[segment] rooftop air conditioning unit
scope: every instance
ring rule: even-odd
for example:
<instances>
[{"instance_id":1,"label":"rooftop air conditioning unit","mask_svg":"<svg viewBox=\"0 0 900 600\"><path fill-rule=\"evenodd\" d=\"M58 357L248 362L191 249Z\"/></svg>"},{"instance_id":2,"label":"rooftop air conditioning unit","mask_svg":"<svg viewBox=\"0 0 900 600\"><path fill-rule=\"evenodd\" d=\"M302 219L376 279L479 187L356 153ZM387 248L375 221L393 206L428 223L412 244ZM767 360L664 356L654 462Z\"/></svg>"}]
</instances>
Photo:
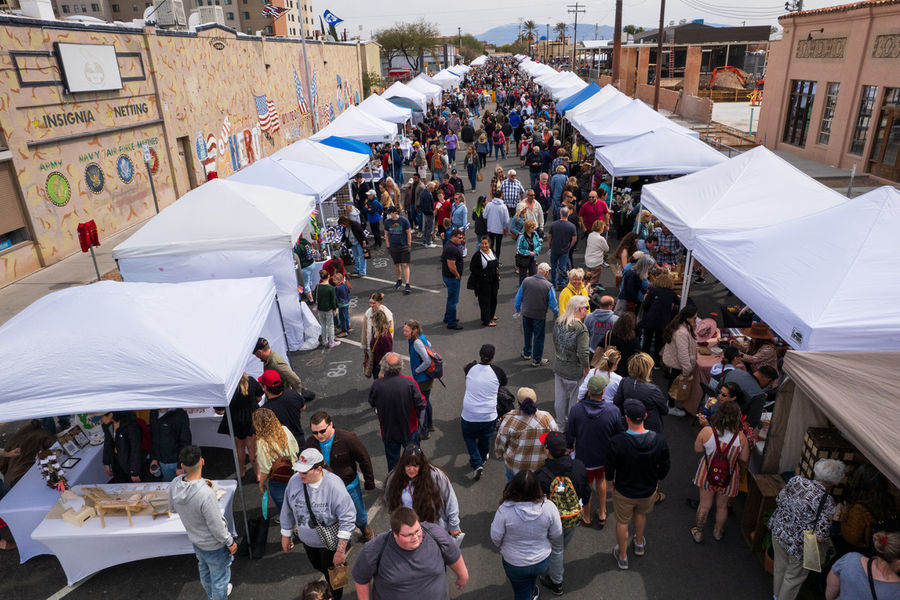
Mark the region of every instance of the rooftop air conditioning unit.
<instances>
[{"instance_id":1,"label":"rooftop air conditioning unit","mask_svg":"<svg viewBox=\"0 0 900 600\"><path fill-rule=\"evenodd\" d=\"M224 12L222 6L199 6L198 10L200 22L202 24L215 23L223 25L225 24Z\"/></svg>"},{"instance_id":2,"label":"rooftop air conditioning unit","mask_svg":"<svg viewBox=\"0 0 900 600\"><path fill-rule=\"evenodd\" d=\"M158 0L153 3L156 10L154 14L157 18L157 22L159 26L168 27L187 27L187 21L183 0Z\"/></svg>"}]
</instances>

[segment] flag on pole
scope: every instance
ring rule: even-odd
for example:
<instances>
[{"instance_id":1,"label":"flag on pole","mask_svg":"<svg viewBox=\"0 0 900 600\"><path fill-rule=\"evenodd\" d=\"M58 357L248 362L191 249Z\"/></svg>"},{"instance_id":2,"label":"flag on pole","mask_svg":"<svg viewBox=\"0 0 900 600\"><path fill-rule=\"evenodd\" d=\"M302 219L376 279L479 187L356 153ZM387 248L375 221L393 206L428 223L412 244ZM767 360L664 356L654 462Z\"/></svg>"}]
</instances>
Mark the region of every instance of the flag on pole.
<instances>
[{"instance_id":1,"label":"flag on pole","mask_svg":"<svg viewBox=\"0 0 900 600\"><path fill-rule=\"evenodd\" d=\"M275 6L271 4L265 4L262 10L263 16L270 17L274 19L278 19L283 13L287 12L288 9L286 8Z\"/></svg>"},{"instance_id":2,"label":"flag on pole","mask_svg":"<svg viewBox=\"0 0 900 600\"><path fill-rule=\"evenodd\" d=\"M261 130L267 132L274 133L280 130L280 120L274 102L267 100L266 95L258 96L253 95L256 106Z\"/></svg>"},{"instance_id":3,"label":"flag on pole","mask_svg":"<svg viewBox=\"0 0 900 600\"><path fill-rule=\"evenodd\" d=\"M300 78L299 78L295 68L293 70L293 74L295 86L295 92L297 97L299 109L301 115L305 115L309 113L309 109L306 103L303 92Z\"/></svg>"},{"instance_id":4,"label":"flag on pole","mask_svg":"<svg viewBox=\"0 0 900 600\"><path fill-rule=\"evenodd\" d=\"M341 19L329 10L325 10L323 16L325 21L329 26L333 27L345 20Z\"/></svg>"}]
</instances>

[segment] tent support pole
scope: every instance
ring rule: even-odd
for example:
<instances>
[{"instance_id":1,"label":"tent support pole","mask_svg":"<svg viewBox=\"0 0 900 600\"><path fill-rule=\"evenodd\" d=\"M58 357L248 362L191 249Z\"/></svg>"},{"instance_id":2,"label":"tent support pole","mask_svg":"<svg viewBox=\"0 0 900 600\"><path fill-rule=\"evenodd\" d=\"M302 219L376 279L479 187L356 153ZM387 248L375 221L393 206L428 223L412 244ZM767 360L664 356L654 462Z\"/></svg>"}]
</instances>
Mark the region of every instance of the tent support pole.
<instances>
[{"instance_id":1,"label":"tent support pole","mask_svg":"<svg viewBox=\"0 0 900 600\"><path fill-rule=\"evenodd\" d=\"M689 248L686 253L685 264L680 303L680 310L686 307L690 288L691 278L693 270L693 257L692 252Z\"/></svg>"},{"instance_id":2,"label":"tent support pole","mask_svg":"<svg viewBox=\"0 0 900 600\"><path fill-rule=\"evenodd\" d=\"M238 456L235 440L232 417L230 411L230 400L226 398L226 407L225 411L229 432L232 442L232 449L236 471L237 491L240 497L243 517L245 536L249 536L249 525L245 497L244 497L242 481L243 477L243 470L240 458ZM252 548L248 541L248 552L252 560Z\"/></svg>"},{"instance_id":3,"label":"tent support pole","mask_svg":"<svg viewBox=\"0 0 900 600\"><path fill-rule=\"evenodd\" d=\"M279 318L281 324L283 337L284 339L286 352L289 352L289 347L288 340L286 334L286 330L283 318L283 314L277 294L276 295L275 302L278 310Z\"/></svg>"}]
</instances>

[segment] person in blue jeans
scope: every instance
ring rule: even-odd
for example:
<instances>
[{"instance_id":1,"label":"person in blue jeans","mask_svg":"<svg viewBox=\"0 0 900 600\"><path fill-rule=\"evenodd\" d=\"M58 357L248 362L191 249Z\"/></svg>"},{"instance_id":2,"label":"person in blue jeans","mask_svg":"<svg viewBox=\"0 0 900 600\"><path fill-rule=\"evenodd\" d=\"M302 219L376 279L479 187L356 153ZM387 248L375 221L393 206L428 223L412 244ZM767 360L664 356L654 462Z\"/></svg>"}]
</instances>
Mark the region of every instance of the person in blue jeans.
<instances>
[{"instance_id":1,"label":"person in blue jeans","mask_svg":"<svg viewBox=\"0 0 900 600\"><path fill-rule=\"evenodd\" d=\"M427 440L430 436L430 432L434 430L433 421L433 409L430 397L434 381L426 372L431 365L432 360L426 348L431 349L431 344L423 333L419 322L411 319L404 322L403 333L408 341L408 349L413 377L425 401L424 422L420 423L419 437Z\"/></svg>"},{"instance_id":2,"label":"person in blue jeans","mask_svg":"<svg viewBox=\"0 0 900 600\"><path fill-rule=\"evenodd\" d=\"M473 471L474 480L480 480L483 474L483 466L488 459L496 422L498 417L497 408L497 398L499 387L507 385L507 376L501 368L492 364L496 348L491 344L484 344L480 349L478 362L473 361L465 366L466 385L461 416L461 431L469 456L469 464Z\"/></svg>"},{"instance_id":3,"label":"person in blue jeans","mask_svg":"<svg viewBox=\"0 0 900 600\"><path fill-rule=\"evenodd\" d=\"M226 600L232 587L230 583L231 566L237 545L229 531L215 492L202 477L203 458L199 447L191 445L182 449L179 455L179 461L184 469L184 474L177 476L168 488L168 510L179 515L197 557L200 579L208 600Z\"/></svg>"},{"instance_id":4,"label":"person in blue jeans","mask_svg":"<svg viewBox=\"0 0 900 600\"><path fill-rule=\"evenodd\" d=\"M404 185L404 180L403 169L404 155L399 142L395 142L391 153L393 178L398 185Z\"/></svg>"},{"instance_id":5,"label":"person in blue jeans","mask_svg":"<svg viewBox=\"0 0 900 600\"><path fill-rule=\"evenodd\" d=\"M553 545L562 545L563 530L559 513L554 502L546 501L536 474L528 469L516 473L506 486L491 526L491 540L501 551L503 568L513 589L514 600L531 600L538 596L537 580L539 576L547 571Z\"/></svg>"},{"instance_id":6,"label":"person in blue jeans","mask_svg":"<svg viewBox=\"0 0 900 600\"><path fill-rule=\"evenodd\" d=\"M521 355L523 359L531 360L534 367L546 366L550 363L548 359L543 358L543 352L547 310L551 309L555 319L558 315L558 304L554 288L547 278L551 267L545 262L539 264L535 275L525 278L516 294L514 301L517 313L522 316L524 339L524 347Z\"/></svg>"},{"instance_id":7,"label":"person in blue jeans","mask_svg":"<svg viewBox=\"0 0 900 600\"><path fill-rule=\"evenodd\" d=\"M402 374L403 361L398 353L389 352L381 359L381 376L373 382L368 395L368 401L371 407L375 409L384 446L388 473L395 468L404 446L419 445L419 433L425 420L426 402L418 381ZM412 334L412 329L408 323L404 327L404 334L409 339ZM411 362L415 365L423 364L420 357L415 358L410 354ZM417 322L413 321L420 336L421 332Z\"/></svg>"},{"instance_id":8,"label":"person in blue jeans","mask_svg":"<svg viewBox=\"0 0 900 600\"><path fill-rule=\"evenodd\" d=\"M336 337L346 337L351 329L349 316L350 294L350 288L348 284L344 279L343 275L339 273L335 273L334 278L334 283L338 306L337 326L340 332Z\"/></svg>"},{"instance_id":9,"label":"person in blue jeans","mask_svg":"<svg viewBox=\"0 0 900 600\"><path fill-rule=\"evenodd\" d=\"M282 425L273 411L264 407L253 412L251 420L256 433L258 477L258 484L261 495L267 488L279 514L280 513L287 485L287 481L276 481L269 478L274 463L282 456L287 458L292 464L298 460L300 449L297 440L288 428Z\"/></svg>"},{"instance_id":10,"label":"person in blue jeans","mask_svg":"<svg viewBox=\"0 0 900 600\"><path fill-rule=\"evenodd\" d=\"M445 244L441 256L441 266L443 282L447 290L447 299L445 309L444 320L448 329L455 330L460 330L464 327L458 324L456 310L459 299L460 284L463 267L463 256L460 245L464 243L464 233L459 229L453 229L449 236L449 243Z\"/></svg>"},{"instance_id":11,"label":"person in blue jeans","mask_svg":"<svg viewBox=\"0 0 900 600\"><path fill-rule=\"evenodd\" d=\"M374 536L374 532L368 522L368 517L362 495L362 486L360 481L359 472L363 474L365 490L375 490L375 479L370 455L360 439L351 431L335 428L329 414L324 411L318 411L310 417L310 430L312 434L305 442L305 448L314 448L320 451L331 471L340 477L352 499L356 510L356 526L360 529L364 541L370 541Z\"/></svg>"}]
</instances>

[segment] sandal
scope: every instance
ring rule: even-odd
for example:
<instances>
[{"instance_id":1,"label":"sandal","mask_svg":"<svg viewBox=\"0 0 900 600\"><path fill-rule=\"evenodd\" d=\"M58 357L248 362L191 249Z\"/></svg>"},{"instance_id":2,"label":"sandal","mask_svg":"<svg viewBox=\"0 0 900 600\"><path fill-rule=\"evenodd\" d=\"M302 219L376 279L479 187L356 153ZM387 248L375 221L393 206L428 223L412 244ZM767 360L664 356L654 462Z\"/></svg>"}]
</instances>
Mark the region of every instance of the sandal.
<instances>
[{"instance_id":1,"label":"sandal","mask_svg":"<svg viewBox=\"0 0 900 600\"><path fill-rule=\"evenodd\" d=\"M656 498L655 503L661 503L666 499L666 495L662 492L658 492Z\"/></svg>"},{"instance_id":2,"label":"sandal","mask_svg":"<svg viewBox=\"0 0 900 600\"><path fill-rule=\"evenodd\" d=\"M601 513L599 509L596 512L597 517L598 527L599 529L603 529L607 521L607 517L600 517Z\"/></svg>"},{"instance_id":3,"label":"sandal","mask_svg":"<svg viewBox=\"0 0 900 600\"><path fill-rule=\"evenodd\" d=\"M703 530L695 526L691 528L691 534L695 543L701 543L703 539Z\"/></svg>"},{"instance_id":4,"label":"sandal","mask_svg":"<svg viewBox=\"0 0 900 600\"><path fill-rule=\"evenodd\" d=\"M723 538L724 532L716 532L714 529L713 533L713 537L716 542L721 541Z\"/></svg>"},{"instance_id":5,"label":"sandal","mask_svg":"<svg viewBox=\"0 0 900 600\"><path fill-rule=\"evenodd\" d=\"M486 326L489 327L496 327L497 325L498 324L494 321L492 321Z\"/></svg>"}]
</instances>

